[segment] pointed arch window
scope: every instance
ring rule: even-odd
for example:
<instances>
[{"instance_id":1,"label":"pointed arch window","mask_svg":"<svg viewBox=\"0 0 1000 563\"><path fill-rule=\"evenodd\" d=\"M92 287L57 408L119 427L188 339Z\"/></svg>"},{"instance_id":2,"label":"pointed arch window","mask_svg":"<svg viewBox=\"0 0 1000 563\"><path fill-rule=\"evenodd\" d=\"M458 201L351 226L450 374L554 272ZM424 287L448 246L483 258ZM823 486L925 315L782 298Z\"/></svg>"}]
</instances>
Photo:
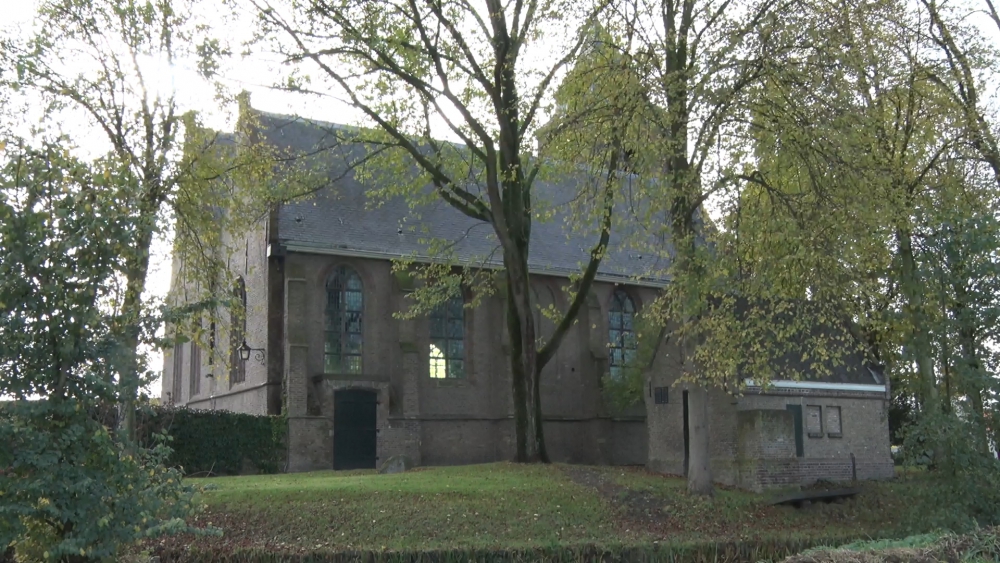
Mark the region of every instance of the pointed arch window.
<instances>
[{"instance_id":1,"label":"pointed arch window","mask_svg":"<svg viewBox=\"0 0 1000 563\"><path fill-rule=\"evenodd\" d=\"M363 338L362 326L363 306L363 289L361 280L356 271L346 266L339 266L328 279L326 284L327 296L327 305L325 313L325 341L324 372L330 373L362 374L362 360Z\"/></svg>"},{"instance_id":2,"label":"pointed arch window","mask_svg":"<svg viewBox=\"0 0 1000 563\"><path fill-rule=\"evenodd\" d=\"M630 365L635 359L637 352L637 340L635 332L635 315L636 311L634 303L627 293L621 289L617 289L613 292L611 306L609 310L609 368L611 379L620 379L626 366Z\"/></svg>"},{"instance_id":3,"label":"pointed arch window","mask_svg":"<svg viewBox=\"0 0 1000 563\"><path fill-rule=\"evenodd\" d=\"M238 277L233 289L233 305L230 310L230 387L236 384L245 382L246 376L246 369L245 362L240 358L239 349L245 339L246 334L247 298L245 283L242 277Z\"/></svg>"},{"instance_id":4,"label":"pointed arch window","mask_svg":"<svg viewBox=\"0 0 1000 563\"><path fill-rule=\"evenodd\" d=\"M445 303L440 305L430 314L429 374L432 379L456 379L465 378L464 323L464 300L462 296L450 297Z\"/></svg>"}]
</instances>

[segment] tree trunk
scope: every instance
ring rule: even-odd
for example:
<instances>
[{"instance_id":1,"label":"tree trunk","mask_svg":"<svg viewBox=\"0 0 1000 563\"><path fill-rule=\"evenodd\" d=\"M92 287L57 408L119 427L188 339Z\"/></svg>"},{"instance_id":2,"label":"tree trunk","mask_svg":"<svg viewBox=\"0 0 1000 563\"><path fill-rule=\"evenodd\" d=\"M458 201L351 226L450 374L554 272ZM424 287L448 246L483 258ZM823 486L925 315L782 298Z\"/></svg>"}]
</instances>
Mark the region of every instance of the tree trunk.
<instances>
[{"instance_id":1,"label":"tree trunk","mask_svg":"<svg viewBox=\"0 0 1000 563\"><path fill-rule=\"evenodd\" d=\"M548 455L544 439L544 435L543 426L544 422L540 397L540 383L542 366L536 363L536 372L533 378L535 403L535 407L536 411L535 418L537 422L536 431L536 440L537 444L539 461L546 463L550 463L550 459Z\"/></svg>"},{"instance_id":2,"label":"tree trunk","mask_svg":"<svg viewBox=\"0 0 1000 563\"><path fill-rule=\"evenodd\" d=\"M139 324L142 313L142 297L149 266L150 248L156 214L144 213L139 223L139 232L134 249L135 255L127 261L126 282L126 290L119 318L120 325L118 329L122 335L121 361L117 370L120 380L121 398L119 404L119 438L129 449L135 445L136 436L135 408L140 386L138 347L140 340L140 328Z\"/></svg>"},{"instance_id":3,"label":"tree trunk","mask_svg":"<svg viewBox=\"0 0 1000 563\"><path fill-rule=\"evenodd\" d=\"M904 308L909 326L906 344L917 366L921 405L926 414L935 414L940 412L940 400L933 365L933 357L927 336L924 318L923 286L917 274L910 233L905 228L897 228L896 234L901 264L901 280L902 292L906 301Z\"/></svg>"},{"instance_id":4,"label":"tree trunk","mask_svg":"<svg viewBox=\"0 0 1000 563\"><path fill-rule=\"evenodd\" d=\"M689 403L688 415L689 435L689 460L687 480L687 486L690 493L705 496L712 496L714 492L713 478L710 465L709 398L709 392L705 387L697 386L689 389L688 397Z\"/></svg>"},{"instance_id":5,"label":"tree trunk","mask_svg":"<svg viewBox=\"0 0 1000 563\"><path fill-rule=\"evenodd\" d=\"M977 346L971 329L966 326L959 330L960 347L963 360L964 368L959 374L958 387L968 396L975 418L976 443L974 448L981 453L989 454L989 441L985 417L985 407L983 395L983 386L987 378L981 371L981 367L976 350Z\"/></svg>"},{"instance_id":6,"label":"tree trunk","mask_svg":"<svg viewBox=\"0 0 1000 563\"><path fill-rule=\"evenodd\" d=\"M507 327L511 348L510 355L514 404L515 428L517 445L516 458L518 462L527 463L548 461L544 454L544 438L541 423L541 407L539 397L539 371L534 336L533 318L530 312L530 300L529 279L527 275L519 276L511 272L512 268L507 269ZM520 313L527 310L526 316ZM526 275L526 268L522 269Z\"/></svg>"}]
</instances>

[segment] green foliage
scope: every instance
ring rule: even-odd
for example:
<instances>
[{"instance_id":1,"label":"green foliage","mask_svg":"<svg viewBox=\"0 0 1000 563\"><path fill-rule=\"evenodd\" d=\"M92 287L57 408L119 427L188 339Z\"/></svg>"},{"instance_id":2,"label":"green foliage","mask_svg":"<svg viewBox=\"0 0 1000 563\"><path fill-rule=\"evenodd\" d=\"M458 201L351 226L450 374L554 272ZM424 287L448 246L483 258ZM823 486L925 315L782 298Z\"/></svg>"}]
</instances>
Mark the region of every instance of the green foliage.
<instances>
[{"instance_id":1,"label":"green foliage","mask_svg":"<svg viewBox=\"0 0 1000 563\"><path fill-rule=\"evenodd\" d=\"M238 474L248 469L275 474L283 469L287 428L286 418L277 416L261 416L217 410L192 410L183 408L151 407L139 417L138 431L141 443L152 444L160 433L167 437L172 450L164 461L170 466L179 468L185 475L210 474L219 475Z\"/></svg>"},{"instance_id":2,"label":"green foliage","mask_svg":"<svg viewBox=\"0 0 1000 563\"><path fill-rule=\"evenodd\" d=\"M149 449L126 448L94 415L129 393L130 386L114 375L127 347L114 335L113 316L120 292L115 280L126 268L128 242L133 234L133 218L121 213L116 195L130 186L113 159L86 163L71 157L67 140L35 146L17 139L6 143L7 156L0 166L0 276L0 396L9 399L0 414L0 549L13 544L20 556L40 561L89 561L114 556L122 546L150 536L193 530L181 519L196 512L192 487L181 485L180 474L161 465L168 450L153 443ZM155 318L137 320L139 327L155 326ZM148 383L151 374L142 372L138 384Z\"/></svg>"},{"instance_id":3,"label":"green foliage","mask_svg":"<svg viewBox=\"0 0 1000 563\"><path fill-rule=\"evenodd\" d=\"M897 561L954 561L983 562L1000 560L1000 528L976 530L962 535L943 533L922 534L908 537L898 540L865 541L852 543L835 548L823 547L808 550L791 560L791 563L802 561L812 563L844 561L864 561L872 563L879 563Z\"/></svg>"},{"instance_id":4,"label":"green foliage","mask_svg":"<svg viewBox=\"0 0 1000 563\"><path fill-rule=\"evenodd\" d=\"M0 440L5 446L0 452L0 545L12 544L20 557L34 561L93 560L114 556L122 545L128 545L140 539L173 533L198 531L184 522L197 509L191 498L196 488L182 484L180 472L162 465L170 450L160 445L130 453L76 401L44 400L6 404L0 419Z\"/></svg>"},{"instance_id":5,"label":"green foliage","mask_svg":"<svg viewBox=\"0 0 1000 563\"><path fill-rule=\"evenodd\" d=\"M918 30L923 23L908 3L892 1L854 4L845 12L809 2L797 4L774 30L776 34L810 38L816 50L775 55L768 78L760 84L754 107L756 161L742 176L746 188L727 218L726 246L740 290L823 303L830 313L847 320L857 343L868 358L886 366L894 396L889 416L894 441L904 440L908 461L944 474L952 483L939 493L956 501L954 514L942 518L941 526L962 528L977 520L993 520L996 462L988 447L995 432L998 361L995 354L998 274L996 210L999 194L992 167L978 161L985 146L976 125L964 122L962 100L950 93L964 78L951 72L956 61L927 56L930 51L953 48ZM990 72L988 60L974 57L962 61L971 73Z\"/></svg>"},{"instance_id":6,"label":"green foliage","mask_svg":"<svg viewBox=\"0 0 1000 563\"><path fill-rule=\"evenodd\" d=\"M940 414L936 416L922 416L906 430L903 446L906 466L932 466L939 483L938 487L918 489L915 493L914 502L924 506L935 506L944 508L932 512L908 511L904 518L912 527L930 525L936 528L962 533L979 527L1000 524L1000 462L988 451L982 451L980 422L973 419L964 419L954 415ZM946 444L944 451L934 451L938 444Z\"/></svg>"}]
</instances>

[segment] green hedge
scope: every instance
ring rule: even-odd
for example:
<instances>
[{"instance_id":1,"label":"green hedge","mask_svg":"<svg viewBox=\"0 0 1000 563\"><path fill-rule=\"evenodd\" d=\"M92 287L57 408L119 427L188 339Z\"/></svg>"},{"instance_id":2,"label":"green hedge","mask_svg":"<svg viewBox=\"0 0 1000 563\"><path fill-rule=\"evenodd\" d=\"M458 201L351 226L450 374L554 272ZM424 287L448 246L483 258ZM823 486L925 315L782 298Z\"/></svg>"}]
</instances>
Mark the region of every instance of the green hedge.
<instances>
[{"instance_id":1,"label":"green hedge","mask_svg":"<svg viewBox=\"0 0 1000 563\"><path fill-rule=\"evenodd\" d=\"M168 444L173 450L170 460L171 465L181 467L186 475L212 474L217 475L231 475L249 472L276 473L283 469L285 453L284 442L288 427L284 417L254 415L224 411L193 410L184 408L151 407L142 411L138 417L138 432L140 441L147 445L152 443L156 434L163 433L170 437Z\"/></svg>"}]
</instances>

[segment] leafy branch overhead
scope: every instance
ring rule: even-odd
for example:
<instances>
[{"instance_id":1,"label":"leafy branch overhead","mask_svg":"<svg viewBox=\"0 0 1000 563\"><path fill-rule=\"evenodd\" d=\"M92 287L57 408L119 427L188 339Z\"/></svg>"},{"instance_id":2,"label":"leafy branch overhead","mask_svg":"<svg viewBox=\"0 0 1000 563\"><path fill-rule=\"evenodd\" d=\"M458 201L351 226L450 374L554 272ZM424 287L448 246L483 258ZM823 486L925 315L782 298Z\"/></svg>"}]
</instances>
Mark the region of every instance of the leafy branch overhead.
<instances>
[{"instance_id":1,"label":"leafy branch overhead","mask_svg":"<svg viewBox=\"0 0 1000 563\"><path fill-rule=\"evenodd\" d=\"M607 3L517 1L509 5L491 1L479 9L464 1L436 2L283 3L249 0L243 3L260 19L267 45L297 68L312 68L330 93L347 101L372 126L358 133L358 142L385 150L367 166L369 178L393 179L384 183L378 197L402 196L417 205L436 197L471 219L487 224L497 240L498 254L503 265L515 396L519 459L546 459L540 426L538 379L579 313L608 246L622 166L623 134L606 125L603 130L612 132L612 143L600 144L592 137L598 157L582 169L591 180L580 185L597 193L595 238L582 276L573 289L572 300L552 336L539 349L530 292L528 256L538 200L537 181L558 165L545 153L536 154L532 142L561 76L584 50ZM543 65L533 64L528 57L540 47L533 41L544 34L549 41L545 53L558 46L558 54ZM433 278L440 279L445 270L432 265ZM316 77L310 78L310 90L318 89ZM461 144L438 140L446 135Z\"/></svg>"}]
</instances>

